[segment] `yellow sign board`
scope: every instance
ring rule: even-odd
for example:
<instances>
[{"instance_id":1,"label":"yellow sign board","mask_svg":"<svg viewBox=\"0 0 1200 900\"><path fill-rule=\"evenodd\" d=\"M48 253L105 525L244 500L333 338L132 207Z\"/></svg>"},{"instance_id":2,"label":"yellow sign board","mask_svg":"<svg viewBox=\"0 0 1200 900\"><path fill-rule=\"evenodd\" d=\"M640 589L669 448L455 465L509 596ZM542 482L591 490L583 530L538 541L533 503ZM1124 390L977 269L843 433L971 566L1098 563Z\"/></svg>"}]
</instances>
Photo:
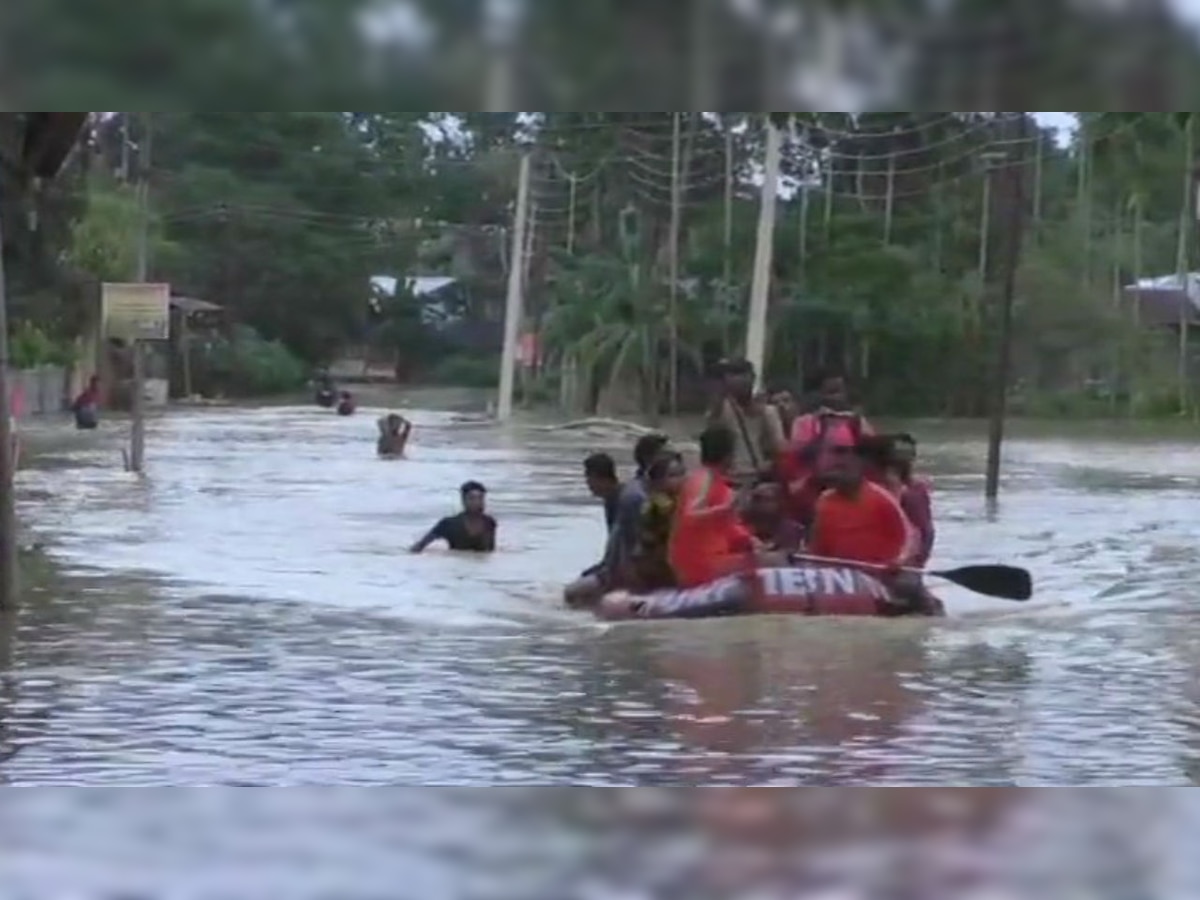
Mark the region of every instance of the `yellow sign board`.
<instances>
[{"instance_id":1,"label":"yellow sign board","mask_svg":"<svg viewBox=\"0 0 1200 900\"><path fill-rule=\"evenodd\" d=\"M170 288L168 284L145 283L103 283L102 288L102 325L104 337L128 341L135 340L151 341L168 340L170 336Z\"/></svg>"}]
</instances>

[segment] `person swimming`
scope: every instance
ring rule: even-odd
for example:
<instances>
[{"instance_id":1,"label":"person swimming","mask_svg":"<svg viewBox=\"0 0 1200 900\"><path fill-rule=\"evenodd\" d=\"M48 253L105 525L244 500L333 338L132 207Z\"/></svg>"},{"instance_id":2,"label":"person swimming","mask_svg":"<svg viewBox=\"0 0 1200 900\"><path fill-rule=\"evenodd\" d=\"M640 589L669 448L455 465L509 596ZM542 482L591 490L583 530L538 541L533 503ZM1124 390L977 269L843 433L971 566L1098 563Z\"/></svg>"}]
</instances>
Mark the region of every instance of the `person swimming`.
<instances>
[{"instance_id":1,"label":"person swimming","mask_svg":"<svg viewBox=\"0 0 1200 900\"><path fill-rule=\"evenodd\" d=\"M350 392L346 391L341 391L339 395L336 411L337 415L342 416L352 416L356 411L357 407L356 400Z\"/></svg>"},{"instance_id":2,"label":"person swimming","mask_svg":"<svg viewBox=\"0 0 1200 900\"><path fill-rule=\"evenodd\" d=\"M81 430L95 430L98 426L98 414L100 398L100 379L93 374L84 390L76 397L71 406L71 410L74 415L76 429Z\"/></svg>"},{"instance_id":3,"label":"person swimming","mask_svg":"<svg viewBox=\"0 0 1200 900\"><path fill-rule=\"evenodd\" d=\"M377 423L380 433L377 442L377 454L382 457L404 457L407 442L411 434L412 424L404 417L396 413L391 413L378 419Z\"/></svg>"},{"instance_id":4,"label":"person swimming","mask_svg":"<svg viewBox=\"0 0 1200 900\"><path fill-rule=\"evenodd\" d=\"M446 542L450 550L480 553L490 553L495 550L498 525L495 519L486 512L486 487L477 481L468 481L460 487L462 510L459 514L441 519L429 532L410 548L410 553L419 554L436 541L441 540Z\"/></svg>"}]
</instances>

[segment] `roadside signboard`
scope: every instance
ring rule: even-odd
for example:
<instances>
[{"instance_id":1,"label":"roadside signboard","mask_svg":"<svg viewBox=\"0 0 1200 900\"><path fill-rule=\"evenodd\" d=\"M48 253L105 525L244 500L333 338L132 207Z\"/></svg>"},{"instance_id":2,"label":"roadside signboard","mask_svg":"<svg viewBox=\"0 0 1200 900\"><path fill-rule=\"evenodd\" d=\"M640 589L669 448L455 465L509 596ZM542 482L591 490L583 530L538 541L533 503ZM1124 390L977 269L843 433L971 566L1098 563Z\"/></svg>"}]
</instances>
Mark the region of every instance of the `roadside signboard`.
<instances>
[{"instance_id":1,"label":"roadside signboard","mask_svg":"<svg viewBox=\"0 0 1200 900\"><path fill-rule=\"evenodd\" d=\"M103 283L102 288L102 331L105 338L115 338L127 341L164 341L170 338L170 288L168 284L148 283Z\"/></svg>"}]
</instances>

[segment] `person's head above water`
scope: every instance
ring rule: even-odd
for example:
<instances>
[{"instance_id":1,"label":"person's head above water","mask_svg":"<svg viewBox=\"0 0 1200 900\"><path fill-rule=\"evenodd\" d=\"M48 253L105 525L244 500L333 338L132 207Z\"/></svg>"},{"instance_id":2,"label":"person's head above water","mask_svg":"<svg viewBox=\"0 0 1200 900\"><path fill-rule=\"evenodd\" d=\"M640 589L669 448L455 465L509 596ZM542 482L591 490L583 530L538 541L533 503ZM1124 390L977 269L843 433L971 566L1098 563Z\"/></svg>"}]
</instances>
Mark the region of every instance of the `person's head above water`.
<instances>
[{"instance_id":1,"label":"person's head above water","mask_svg":"<svg viewBox=\"0 0 1200 900\"><path fill-rule=\"evenodd\" d=\"M708 426L699 436L700 461L702 465L722 469L730 467L734 462L736 443L736 438L733 431L724 425L719 423Z\"/></svg>"},{"instance_id":2,"label":"person's head above water","mask_svg":"<svg viewBox=\"0 0 1200 900\"><path fill-rule=\"evenodd\" d=\"M650 465L647 470L647 481L653 491L666 493L673 495L678 493L686 476L686 468L681 455L673 451L663 451Z\"/></svg>"},{"instance_id":3,"label":"person's head above water","mask_svg":"<svg viewBox=\"0 0 1200 900\"><path fill-rule=\"evenodd\" d=\"M722 385L727 395L742 401L748 401L753 397L756 375L754 365L744 358L736 358L723 361L720 366L721 378Z\"/></svg>"},{"instance_id":4,"label":"person's head above water","mask_svg":"<svg viewBox=\"0 0 1200 900\"><path fill-rule=\"evenodd\" d=\"M586 483L591 494L598 498L605 498L614 495L620 488L616 465L612 457L606 453L595 453L584 459L584 471Z\"/></svg>"},{"instance_id":5,"label":"person's head above water","mask_svg":"<svg viewBox=\"0 0 1200 900\"><path fill-rule=\"evenodd\" d=\"M639 476L644 476L650 466L669 446L669 439L666 435L659 433L649 433L640 437L635 445L633 453Z\"/></svg>"},{"instance_id":6,"label":"person's head above water","mask_svg":"<svg viewBox=\"0 0 1200 900\"><path fill-rule=\"evenodd\" d=\"M464 511L469 514L481 514L485 511L487 490L483 484L477 481L467 481L459 488Z\"/></svg>"}]
</instances>

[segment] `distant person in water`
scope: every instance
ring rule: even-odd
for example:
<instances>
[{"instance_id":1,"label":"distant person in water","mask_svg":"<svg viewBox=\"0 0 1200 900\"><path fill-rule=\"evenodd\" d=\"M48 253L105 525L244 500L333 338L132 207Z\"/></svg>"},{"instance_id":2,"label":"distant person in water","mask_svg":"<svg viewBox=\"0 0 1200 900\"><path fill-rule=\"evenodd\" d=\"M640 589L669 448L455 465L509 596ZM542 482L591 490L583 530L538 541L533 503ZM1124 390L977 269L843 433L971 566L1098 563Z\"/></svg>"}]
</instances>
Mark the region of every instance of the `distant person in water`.
<instances>
[{"instance_id":1,"label":"distant person in water","mask_svg":"<svg viewBox=\"0 0 1200 900\"><path fill-rule=\"evenodd\" d=\"M407 443L412 430L412 424L404 416L394 413L378 418L377 423L380 433L377 443L377 454L382 457L400 457L404 456Z\"/></svg>"},{"instance_id":2,"label":"distant person in water","mask_svg":"<svg viewBox=\"0 0 1200 900\"><path fill-rule=\"evenodd\" d=\"M316 389L315 398L317 405L323 408L332 408L335 404L337 400L337 392L333 381L328 372L320 372L314 380Z\"/></svg>"},{"instance_id":3,"label":"distant person in water","mask_svg":"<svg viewBox=\"0 0 1200 900\"><path fill-rule=\"evenodd\" d=\"M460 487L462 513L442 519L420 540L410 548L412 553L420 553L437 540L445 541L450 550L483 553L492 553L496 546L497 521L486 513L486 488L480 482L468 481Z\"/></svg>"},{"instance_id":4,"label":"distant person in water","mask_svg":"<svg viewBox=\"0 0 1200 900\"><path fill-rule=\"evenodd\" d=\"M354 414L357 408L356 401L352 394L347 391L342 391L339 395L336 410L337 415L342 416L350 416Z\"/></svg>"},{"instance_id":5,"label":"distant person in water","mask_svg":"<svg viewBox=\"0 0 1200 900\"><path fill-rule=\"evenodd\" d=\"M71 408L74 415L76 428L80 430L92 430L98 428L98 414L100 398L100 385L99 378L93 374L84 390L74 399Z\"/></svg>"}]
</instances>

